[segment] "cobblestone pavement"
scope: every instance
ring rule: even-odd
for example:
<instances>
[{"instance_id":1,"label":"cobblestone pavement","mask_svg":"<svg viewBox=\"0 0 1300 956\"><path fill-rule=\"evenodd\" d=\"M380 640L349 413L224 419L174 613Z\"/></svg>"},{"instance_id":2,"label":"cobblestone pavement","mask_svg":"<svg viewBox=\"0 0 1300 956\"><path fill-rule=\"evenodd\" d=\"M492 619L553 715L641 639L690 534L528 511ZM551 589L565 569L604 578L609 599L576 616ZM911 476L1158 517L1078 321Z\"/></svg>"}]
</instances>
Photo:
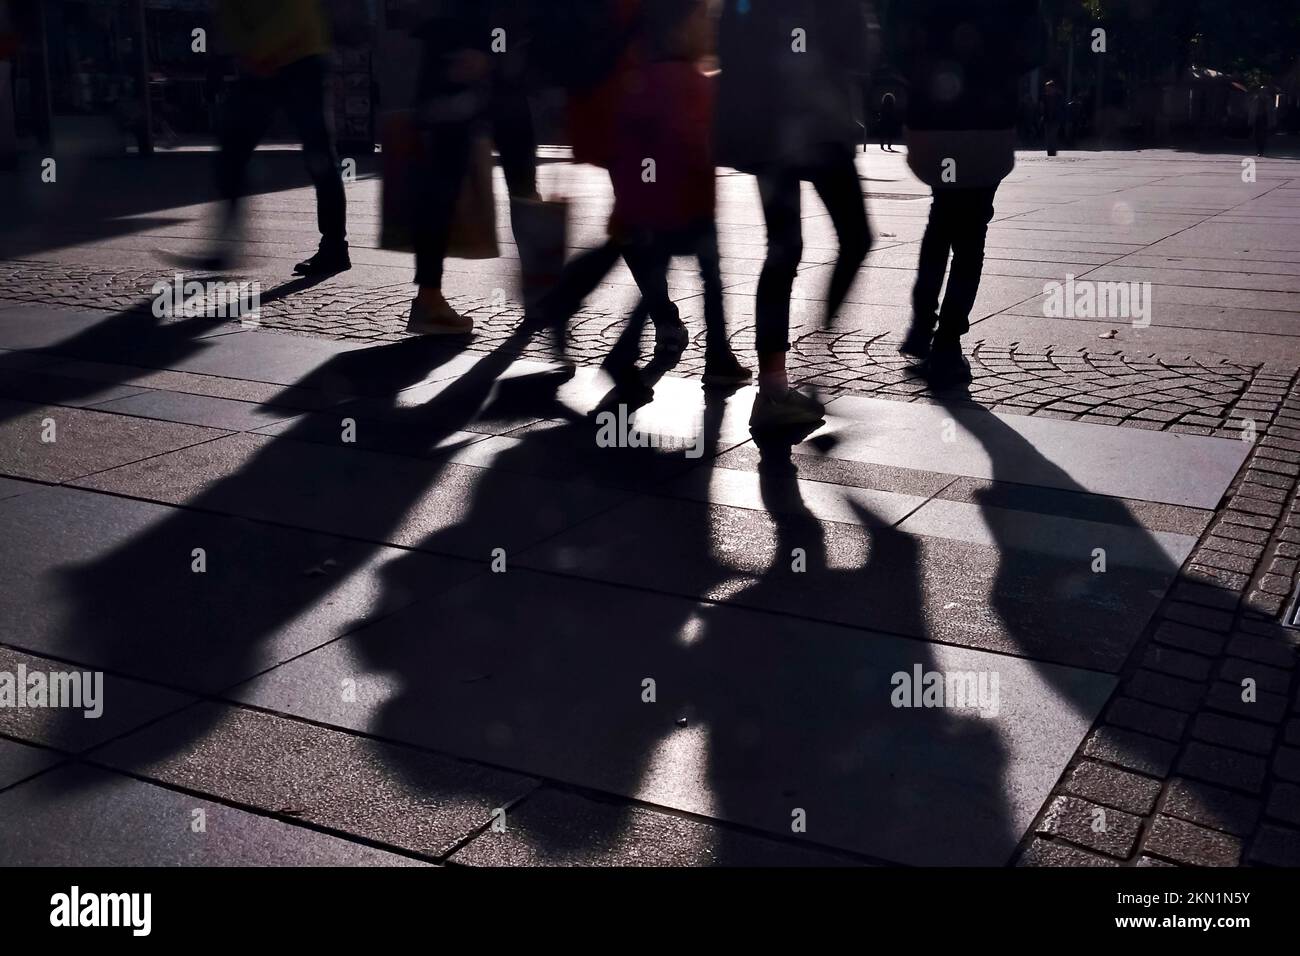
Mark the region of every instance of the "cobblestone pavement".
<instances>
[{"instance_id":1,"label":"cobblestone pavement","mask_svg":"<svg viewBox=\"0 0 1300 956\"><path fill-rule=\"evenodd\" d=\"M1267 366L1221 362L1208 365L1192 357L1173 358L1105 349L1028 349L987 345L972 334L973 400L999 411L1196 434L1234 437L1269 408L1254 386L1272 381L1278 371ZM401 339L411 293L409 284L370 287L329 284L297 289L280 298L265 282L259 326L269 330L347 340L394 341ZM839 332L795 328L791 364L805 381L829 393L861 394L906 401L927 399L931 391L896 351L897 337L858 331ZM149 309L153 283L173 280L174 271L85 269L35 261L0 262L0 299L109 310ZM598 364L618 337L625 316L588 309L577 315L570 329L570 354L579 363ZM497 308L473 300L453 298L452 304L477 320L472 350L491 351L519 325L523 311L515 304ZM702 327L692 327L693 341L673 371L687 375L700 375L704 364ZM732 343L742 355L752 350L753 327L736 329ZM544 357L548 346L538 339L527 351Z\"/></svg>"}]
</instances>

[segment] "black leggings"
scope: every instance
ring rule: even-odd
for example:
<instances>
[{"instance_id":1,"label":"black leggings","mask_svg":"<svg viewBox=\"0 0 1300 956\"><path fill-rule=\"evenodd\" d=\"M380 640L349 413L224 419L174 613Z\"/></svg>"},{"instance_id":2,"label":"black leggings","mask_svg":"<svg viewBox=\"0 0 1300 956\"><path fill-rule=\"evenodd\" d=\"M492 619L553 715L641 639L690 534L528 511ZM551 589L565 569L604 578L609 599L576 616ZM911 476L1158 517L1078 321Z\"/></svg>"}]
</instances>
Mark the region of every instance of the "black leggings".
<instances>
[{"instance_id":1,"label":"black leggings","mask_svg":"<svg viewBox=\"0 0 1300 956\"><path fill-rule=\"evenodd\" d=\"M789 352L790 297L803 252L801 182L811 183L828 210L839 241L839 253L827 292L825 322L828 327L839 311L872 244L870 228L852 150L838 151L816 166L773 169L759 174L758 181L768 236L768 253L758 284L756 308L756 345L759 356Z\"/></svg>"}]
</instances>

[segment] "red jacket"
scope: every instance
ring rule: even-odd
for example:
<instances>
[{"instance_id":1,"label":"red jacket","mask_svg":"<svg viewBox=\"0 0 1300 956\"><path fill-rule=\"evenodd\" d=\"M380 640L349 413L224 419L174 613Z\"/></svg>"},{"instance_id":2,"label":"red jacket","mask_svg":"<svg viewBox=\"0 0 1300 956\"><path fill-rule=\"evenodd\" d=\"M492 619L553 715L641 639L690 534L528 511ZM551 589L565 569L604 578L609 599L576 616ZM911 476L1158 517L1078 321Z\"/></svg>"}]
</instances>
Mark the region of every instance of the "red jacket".
<instances>
[{"instance_id":1,"label":"red jacket","mask_svg":"<svg viewBox=\"0 0 1300 956\"><path fill-rule=\"evenodd\" d=\"M615 126L611 172L615 197L612 228L670 231L713 220L716 191L713 143L714 84L691 61L666 61L649 64L639 71L639 81L625 97ZM653 177L648 171L653 160Z\"/></svg>"}]
</instances>

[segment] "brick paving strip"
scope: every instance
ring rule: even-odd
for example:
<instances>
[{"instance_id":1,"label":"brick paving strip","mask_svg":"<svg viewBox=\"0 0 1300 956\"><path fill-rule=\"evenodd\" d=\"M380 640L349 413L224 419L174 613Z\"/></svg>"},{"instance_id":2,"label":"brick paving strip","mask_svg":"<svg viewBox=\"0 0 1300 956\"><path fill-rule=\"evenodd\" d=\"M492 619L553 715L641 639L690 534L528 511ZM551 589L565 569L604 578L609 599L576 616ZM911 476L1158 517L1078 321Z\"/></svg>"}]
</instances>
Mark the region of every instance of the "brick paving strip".
<instances>
[{"instance_id":1,"label":"brick paving strip","mask_svg":"<svg viewBox=\"0 0 1300 956\"><path fill-rule=\"evenodd\" d=\"M1247 397L1262 417L1271 403L1277 412L1258 419L1258 440L1216 515L1130 659L1115 697L1077 752L1024 844L1020 865L1161 866L1170 864L1300 866L1300 685L1296 664L1300 632L1280 625L1300 559L1300 381L1261 374ZM1246 681L1253 682L1254 700L1245 693Z\"/></svg>"},{"instance_id":2,"label":"brick paving strip","mask_svg":"<svg viewBox=\"0 0 1300 956\"><path fill-rule=\"evenodd\" d=\"M1294 369L1127 355L1121 352L994 349L974 342L972 400L998 411L1237 439L1253 426L1255 442L1246 464L1130 659L1114 698L1082 744L1021 846L1019 865L1300 865L1300 688L1295 664L1300 634L1277 623L1300 567L1300 385ZM348 340L391 341L401 339L410 286L356 287L321 284L263 304L259 325L267 330ZM897 355L891 337L805 330L796 339L793 363L810 382L829 392L911 401L927 401L928 391ZM92 270L32 261L0 262L0 300L147 313L152 283L174 276L167 270ZM589 310L579 315L572 329L573 358L586 365L599 362L618 332L623 317ZM518 326L520 310L455 300L479 325L471 350L490 351ZM703 364L700 329L676 370L695 375ZM752 327L736 331L735 346L745 350L752 342ZM1255 699L1243 702L1243 681L1254 681ZM544 356L540 341L529 350Z\"/></svg>"}]
</instances>

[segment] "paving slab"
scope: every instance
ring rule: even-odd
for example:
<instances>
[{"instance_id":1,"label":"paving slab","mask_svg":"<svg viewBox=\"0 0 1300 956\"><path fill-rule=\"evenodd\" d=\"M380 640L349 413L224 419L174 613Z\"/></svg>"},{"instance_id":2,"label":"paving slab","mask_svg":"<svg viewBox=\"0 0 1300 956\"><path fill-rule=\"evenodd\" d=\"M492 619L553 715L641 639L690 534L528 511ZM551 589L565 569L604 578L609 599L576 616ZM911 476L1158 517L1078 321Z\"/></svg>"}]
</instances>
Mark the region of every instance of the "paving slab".
<instances>
[{"instance_id":1,"label":"paving slab","mask_svg":"<svg viewBox=\"0 0 1300 956\"><path fill-rule=\"evenodd\" d=\"M39 405L0 399L0 473L12 477L58 482L66 481L218 438L228 433L222 430L108 414L86 409Z\"/></svg>"},{"instance_id":2,"label":"paving slab","mask_svg":"<svg viewBox=\"0 0 1300 956\"><path fill-rule=\"evenodd\" d=\"M65 488L50 488L0 503L0 523L11 553L0 569L0 613L7 643L35 652L55 655L117 673L147 677L174 686L213 691L320 644L430 592L468 578L474 568L422 554L401 565L412 576L387 578L381 588L376 572L401 552L358 542ZM203 571L196 571L195 549L202 549Z\"/></svg>"},{"instance_id":3,"label":"paving slab","mask_svg":"<svg viewBox=\"0 0 1300 956\"><path fill-rule=\"evenodd\" d=\"M48 350L59 355L112 347L118 350L126 350L131 342L153 333L159 340L157 346L189 351L203 348L200 339L230 331L230 324L222 320L192 319L167 324L145 312L118 313L100 310L72 310L36 303L0 303L0 347L15 350Z\"/></svg>"},{"instance_id":4,"label":"paving slab","mask_svg":"<svg viewBox=\"0 0 1300 956\"><path fill-rule=\"evenodd\" d=\"M54 374L48 366L32 371L6 370L0 378L0 397L37 404L85 407L138 394L146 390L140 387L107 383L91 383Z\"/></svg>"},{"instance_id":5,"label":"paving slab","mask_svg":"<svg viewBox=\"0 0 1300 956\"><path fill-rule=\"evenodd\" d=\"M784 614L1113 672L1118 670L1171 582L1178 566L1162 563L1156 546L1133 556L1134 565L1111 564L1105 574L1094 573L1092 548L1064 557L1046 552L1041 541L1033 551L902 532L870 511L867 496L846 494L838 506L858 511L854 524L820 520L810 511L796 512L797 489L787 487L776 495L783 504L776 513L695 501L643 497L602 514L518 556L515 564L579 577L778 612Z\"/></svg>"},{"instance_id":6,"label":"paving slab","mask_svg":"<svg viewBox=\"0 0 1300 956\"><path fill-rule=\"evenodd\" d=\"M291 812L296 820L431 857L443 857L476 831L490 826L495 809L509 807L538 786L531 778L243 708L208 702L96 751L95 761L143 777L267 812Z\"/></svg>"},{"instance_id":7,"label":"paving slab","mask_svg":"<svg viewBox=\"0 0 1300 956\"><path fill-rule=\"evenodd\" d=\"M185 423L230 431L251 431L295 415L293 410L214 397L163 391L148 391L130 396L96 403L96 410L116 414L166 421Z\"/></svg>"},{"instance_id":8,"label":"paving slab","mask_svg":"<svg viewBox=\"0 0 1300 956\"><path fill-rule=\"evenodd\" d=\"M134 467L116 469L82 483L83 487L277 523L379 543L415 547L488 562L495 548L516 552L624 499L627 495L586 480L562 482L432 460L377 453L241 433L194 449L192 454L161 456ZM530 507L492 511L482 503L499 499L528 503Z\"/></svg>"},{"instance_id":9,"label":"paving slab","mask_svg":"<svg viewBox=\"0 0 1300 956\"><path fill-rule=\"evenodd\" d=\"M826 436L834 443L829 456L938 472L1209 509L1214 509L1249 451L1244 442L1198 436L1146 432L1085 423L996 414L974 406L913 405L846 395L831 402ZM814 454L818 449L810 445L796 450Z\"/></svg>"},{"instance_id":10,"label":"paving slab","mask_svg":"<svg viewBox=\"0 0 1300 956\"><path fill-rule=\"evenodd\" d=\"M0 790L10 787L56 765L62 761L63 756L52 751L36 748L0 737Z\"/></svg>"},{"instance_id":11,"label":"paving slab","mask_svg":"<svg viewBox=\"0 0 1300 956\"><path fill-rule=\"evenodd\" d=\"M1006 861L1114 684L1104 675L681 599L513 571L485 577L365 631L277 668L237 691L239 698L263 707L639 800L789 836L797 809L806 812L808 840L899 862L1000 865ZM999 716L982 718L972 710L892 707L893 675L916 667L947 672L998 672ZM335 690L345 676L356 680L357 703L344 704ZM654 703L644 701L648 679L654 682Z\"/></svg>"},{"instance_id":12,"label":"paving slab","mask_svg":"<svg viewBox=\"0 0 1300 956\"><path fill-rule=\"evenodd\" d=\"M46 486L39 484L0 477L0 499L11 498Z\"/></svg>"},{"instance_id":13,"label":"paving slab","mask_svg":"<svg viewBox=\"0 0 1300 956\"><path fill-rule=\"evenodd\" d=\"M415 861L300 827L87 766L57 769L0 794L0 861L12 866L301 866L417 865ZM195 811L202 811L204 832L194 832Z\"/></svg>"},{"instance_id":14,"label":"paving slab","mask_svg":"<svg viewBox=\"0 0 1300 956\"><path fill-rule=\"evenodd\" d=\"M505 832L488 828L450 858L453 863L474 866L581 866L585 867L690 866L837 867L857 865L855 860L791 842L783 842L701 820L546 787L507 815Z\"/></svg>"},{"instance_id":15,"label":"paving slab","mask_svg":"<svg viewBox=\"0 0 1300 956\"><path fill-rule=\"evenodd\" d=\"M98 692L99 716L88 716L86 707L61 708L26 706L0 708L0 732L15 739L71 753L79 753L158 718L189 706L195 699L187 695L113 674L101 674L91 679L103 681ZM9 647L0 646L0 671L16 677L21 673L34 674L94 673L93 664L71 663L31 654Z\"/></svg>"}]
</instances>

